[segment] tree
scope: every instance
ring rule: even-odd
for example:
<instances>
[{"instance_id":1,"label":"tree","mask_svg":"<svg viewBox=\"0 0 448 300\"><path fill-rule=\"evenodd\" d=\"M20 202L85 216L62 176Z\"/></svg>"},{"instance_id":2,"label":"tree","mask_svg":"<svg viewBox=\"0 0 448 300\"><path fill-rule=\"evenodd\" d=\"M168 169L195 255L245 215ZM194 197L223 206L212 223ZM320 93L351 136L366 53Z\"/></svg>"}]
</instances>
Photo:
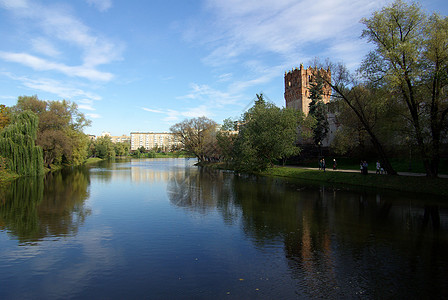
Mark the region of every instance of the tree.
<instances>
[{"instance_id":1,"label":"tree","mask_svg":"<svg viewBox=\"0 0 448 300\"><path fill-rule=\"evenodd\" d=\"M28 175L33 176L43 174L43 168L42 149L38 146L35 145L35 141L38 129L38 117L32 111L24 111L26 112L14 113L11 116L11 123L0 131L0 152L4 158L8 160L7 164L9 169L20 175Z\"/></svg>"},{"instance_id":2,"label":"tree","mask_svg":"<svg viewBox=\"0 0 448 300\"><path fill-rule=\"evenodd\" d=\"M331 81L329 78L321 76L322 79L333 89L332 98L340 102L347 106L356 116L363 128L368 134L373 145L380 158L383 168L391 175L396 175L397 173L392 166L385 149L383 143L380 139L376 130L378 112L383 106L384 97L377 97L378 93L371 87L359 83L356 79L347 69L342 63L337 64L333 64L327 61L327 68L332 69L332 76Z\"/></svg>"},{"instance_id":3,"label":"tree","mask_svg":"<svg viewBox=\"0 0 448 300\"><path fill-rule=\"evenodd\" d=\"M315 119L315 125L313 129L313 140L316 145L321 145L322 141L326 138L329 130L329 124L327 116L327 109L326 105L323 101L323 86L324 82L320 76L315 76L314 81L310 83L310 89L309 87L310 97L311 101L309 105L309 116Z\"/></svg>"},{"instance_id":4,"label":"tree","mask_svg":"<svg viewBox=\"0 0 448 300\"><path fill-rule=\"evenodd\" d=\"M10 110L9 108L2 104L1 106L0 104L0 130L5 127L5 126L9 124L10 118L9 116Z\"/></svg>"},{"instance_id":5,"label":"tree","mask_svg":"<svg viewBox=\"0 0 448 300\"><path fill-rule=\"evenodd\" d=\"M363 64L363 71L371 81L387 85L396 92L395 99L402 102L406 107L408 112L406 117L413 129L413 133L425 166L427 176L437 176L440 157L440 143L447 133L448 95L448 76L447 72L448 64L448 18L434 14L429 17L415 4L408 4L400 0L396 0L395 2L379 11L374 12L371 18L365 18L361 21L366 27L362 36L375 45L375 49L367 56Z\"/></svg>"},{"instance_id":6,"label":"tree","mask_svg":"<svg viewBox=\"0 0 448 300\"><path fill-rule=\"evenodd\" d=\"M228 119L224 119L221 128L222 131L233 131L237 130L237 123L239 122L234 121L230 118L226 118Z\"/></svg>"},{"instance_id":7,"label":"tree","mask_svg":"<svg viewBox=\"0 0 448 300\"><path fill-rule=\"evenodd\" d=\"M298 136L297 129L304 118L297 112L290 109L280 109L273 104L265 101L262 95L258 95L254 105L248 112L244 114L242 119L239 133L235 143L235 156L234 160L236 169L242 171L258 171L266 169L270 166L277 160L286 158L299 153L300 149L296 145L296 141Z\"/></svg>"},{"instance_id":8,"label":"tree","mask_svg":"<svg viewBox=\"0 0 448 300\"><path fill-rule=\"evenodd\" d=\"M90 124L83 114L79 112L75 103L71 103L67 101L49 101L39 100L37 96L20 96L14 109L15 111L22 112L28 110L36 113L39 119L39 125L36 142L42 148L45 165L56 164L60 164L66 162L73 164L79 164L83 162L87 155L87 143L86 136L81 130Z\"/></svg>"},{"instance_id":9,"label":"tree","mask_svg":"<svg viewBox=\"0 0 448 300\"><path fill-rule=\"evenodd\" d=\"M130 149L130 145L131 144L122 142L120 143L116 143L114 144L114 148L116 156L128 156L129 154Z\"/></svg>"},{"instance_id":10,"label":"tree","mask_svg":"<svg viewBox=\"0 0 448 300\"><path fill-rule=\"evenodd\" d=\"M111 140L112 139L108 136L104 136L96 139L95 144L96 153L97 157L105 159L111 159L115 158L116 153L115 152L114 145Z\"/></svg>"},{"instance_id":11,"label":"tree","mask_svg":"<svg viewBox=\"0 0 448 300\"><path fill-rule=\"evenodd\" d=\"M205 117L197 117L199 118L186 119L182 122L173 125L170 129L180 140L185 150L193 154L201 162L210 159L210 143L216 143L216 133L217 123L212 120Z\"/></svg>"}]
</instances>

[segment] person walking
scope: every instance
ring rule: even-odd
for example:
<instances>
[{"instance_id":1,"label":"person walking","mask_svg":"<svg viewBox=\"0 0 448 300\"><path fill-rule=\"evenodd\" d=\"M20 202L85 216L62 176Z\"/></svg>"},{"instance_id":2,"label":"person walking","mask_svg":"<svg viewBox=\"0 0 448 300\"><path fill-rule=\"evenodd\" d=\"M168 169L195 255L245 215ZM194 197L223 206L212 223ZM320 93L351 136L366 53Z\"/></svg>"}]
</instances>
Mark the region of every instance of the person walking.
<instances>
[{"instance_id":1,"label":"person walking","mask_svg":"<svg viewBox=\"0 0 448 300\"><path fill-rule=\"evenodd\" d=\"M377 161L376 164L376 174L381 174L380 169L381 171L381 166L379 161Z\"/></svg>"},{"instance_id":2,"label":"person walking","mask_svg":"<svg viewBox=\"0 0 448 300\"><path fill-rule=\"evenodd\" d=\"M336 159L333 159L333 170L336 170L337 164Z\"/></svg>"},{"instance_id":3,"label":"person walking","mask_svg":"<svg viewBox=\"0 0 448 300\"><path fill-rule=\"evenodd\" d=\"M325 160L323 157L322 162L322 166L324 173L326 168L325 162Z\"/></svg>"}]
</instances>

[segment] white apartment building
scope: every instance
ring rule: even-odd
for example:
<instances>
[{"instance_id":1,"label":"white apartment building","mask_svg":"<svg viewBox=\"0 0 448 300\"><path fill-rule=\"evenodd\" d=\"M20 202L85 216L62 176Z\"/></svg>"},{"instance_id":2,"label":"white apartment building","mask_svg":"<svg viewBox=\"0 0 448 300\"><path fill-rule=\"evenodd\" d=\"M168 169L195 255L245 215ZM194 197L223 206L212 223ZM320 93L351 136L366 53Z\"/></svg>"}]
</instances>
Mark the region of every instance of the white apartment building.
<instances>
[{"instance_id":1,"label":"white apartment building","mask_svg":"<svg viewBox=\"0 0 448 300\"><path fill-rule=\"evenodd\" d=\"M179 139L173 133L165 132L161 133L147 132L131 132L131 150L136 150L143 146L146 150L150 150L155 148L159 148L163 150L163 151L167 151L171 150L175 146L180 145Z\"/></svg>"}]
</instances>

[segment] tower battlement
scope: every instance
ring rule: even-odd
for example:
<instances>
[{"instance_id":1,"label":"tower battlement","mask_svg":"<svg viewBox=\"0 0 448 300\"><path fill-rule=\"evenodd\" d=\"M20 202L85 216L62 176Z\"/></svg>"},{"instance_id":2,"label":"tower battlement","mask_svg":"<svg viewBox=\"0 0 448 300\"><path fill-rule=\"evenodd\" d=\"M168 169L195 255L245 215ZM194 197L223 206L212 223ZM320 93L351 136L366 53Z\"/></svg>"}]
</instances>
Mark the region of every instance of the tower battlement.
<instances>
[{"instance_id":1,"label":"tower battlement","mask_svg":"<svg viewBox=\"0 0 448 300\"><path fill-rule=\"evenodd\" d=\"M309 67L306 70L301 63L300 68L296 68L288 72L285 72L285 91L284 96L286 103L286 107L301 111L307 116L309 112L310 94L309 89L311 86L310 84L315 80L315 76L318 74L328 80L331 80L331 70L327 70ZM324 83L323 88L323 102L328 104L331 94L331 87L327 84Z\"/></svg>"}]
</instances>

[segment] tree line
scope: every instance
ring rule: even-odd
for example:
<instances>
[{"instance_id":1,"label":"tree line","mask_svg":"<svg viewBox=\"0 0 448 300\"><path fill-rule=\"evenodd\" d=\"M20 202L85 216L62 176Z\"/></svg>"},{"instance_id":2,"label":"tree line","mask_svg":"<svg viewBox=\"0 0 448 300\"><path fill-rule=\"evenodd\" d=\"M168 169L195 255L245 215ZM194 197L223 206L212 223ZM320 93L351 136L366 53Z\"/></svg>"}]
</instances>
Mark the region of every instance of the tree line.
<instances>
[{"instance_id":1,"label":"tree line","mask_svg":"<svg viewBox=\"0 0 448 300\"><path fill-rule=\"evenodd\" d=\"M88 157L111 158L118 156L127 156L131 145L124 143L113 143L109 137L101 137L92 141L82 130L91 123L78 109L76 104L68 101L49 101L41 100L36 96L19 96L16 105L12 107L0 106L0 164L2 169L8 169L20 175L39 175L44 173L44 167L50 168L62 165L78 165L84 163Z\"/></svg>"},{"instance_id":2,"label":"tree line","mask_svg":"<svg viewBox=\"0 0 448 300\"><path fill-rule=\"evenodd\" d=\"M266 103L261 95L257 95L258 99L253 107L234 123L231 119L224 120L221 130L217 130L218 124L204 117L184 121L173 126L171 130L181 138L184 146L200 160L222 160L233 163L237 170L262 170L277 160L283 160L300 152L297 142L300 136L311 138L315 144L320 146L328 133L328 113L332 112L339 127L330 148L335 154L346 154L356 149L373 148L382 165L388 174L398 174L390 162L390 156L407 149L415 149L424 166L427 176L434 177L438 176L441 154L446 153L448 126L448 18L435 13L428 15L415 3L410 4L397 0L391 4L373 13L370 18L364 18L360 21L365 27L361 36L375 47L364 59L358 69L352 73L343 63L315 60L311 63L316 71L309 90L311 102L308 116L284 108L280 109L271 103ZM326 105L322 102L322 85L329 85L332 90L331 102ZM320 69L331 70L331 78L321 74Z\"/></svg>"}]
</instances>

